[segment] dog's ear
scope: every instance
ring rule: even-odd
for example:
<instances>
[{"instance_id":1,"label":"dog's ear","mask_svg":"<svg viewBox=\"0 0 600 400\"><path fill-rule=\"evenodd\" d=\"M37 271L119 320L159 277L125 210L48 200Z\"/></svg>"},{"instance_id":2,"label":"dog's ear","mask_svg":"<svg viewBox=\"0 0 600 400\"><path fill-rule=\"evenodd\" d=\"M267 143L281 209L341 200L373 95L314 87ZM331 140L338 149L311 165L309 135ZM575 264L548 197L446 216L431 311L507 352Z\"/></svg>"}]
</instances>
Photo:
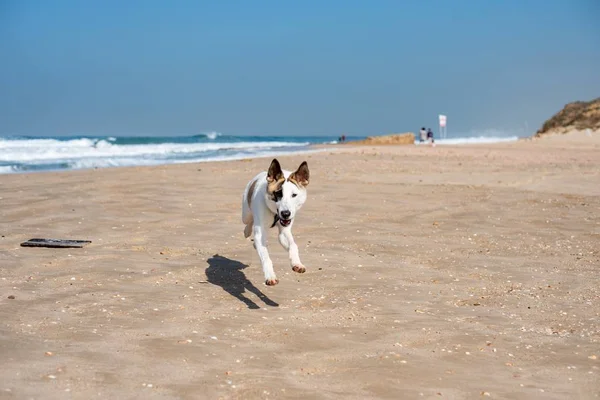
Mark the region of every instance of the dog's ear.
<instances>
[{"instance_id":1,"label":"dog's ear","mask_svg":"<svg viewBox=\"0 0 600 400\"><path fill-rule=\"evenodd\" d=\"M304 187L309 184L310 174L307 162L303 161L297 170L290 175L289 180L295 182L299 185Z\"/></svg>"},{"instance_id":2,"label":"dog's ear","mask_svg":"<svg viewBox=\"0 0 600 400\"><path fill-rule=\"evenodd\" d=\"M283 172L279 163L277 159L273 159L268 170L267 177L267 181L270 183L276 182L280 180L284 179L284 177Z\"/></svg>"}]
</instances>

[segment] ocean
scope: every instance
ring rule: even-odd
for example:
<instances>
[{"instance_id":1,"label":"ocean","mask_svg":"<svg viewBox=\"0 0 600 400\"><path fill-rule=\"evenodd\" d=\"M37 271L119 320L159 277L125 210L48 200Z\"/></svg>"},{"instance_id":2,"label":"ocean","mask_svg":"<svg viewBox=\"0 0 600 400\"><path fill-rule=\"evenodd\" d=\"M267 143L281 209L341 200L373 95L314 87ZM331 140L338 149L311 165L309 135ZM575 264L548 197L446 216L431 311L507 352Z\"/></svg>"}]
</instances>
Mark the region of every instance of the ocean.
<instances>
[{"instance_id":1,"label":"ocean","mask_svg":"<svg viewBox=\"0 0 600 400\"><path fill-rule=\"evenodd\" d=\"M9 136L0 138L0 174L128 166L136 166L233 160L246 158L267 157L286 154L319 151L310 146L318 144L336 144L339 136L233 136L211 132L190 136L168 137L92 137L88 136L50 137ZM436 140L437 144L485 143L516 140L518 136L467 136ZM359 140L365 137L347 137L347 140Z\"/></svg>"}]
</instances>

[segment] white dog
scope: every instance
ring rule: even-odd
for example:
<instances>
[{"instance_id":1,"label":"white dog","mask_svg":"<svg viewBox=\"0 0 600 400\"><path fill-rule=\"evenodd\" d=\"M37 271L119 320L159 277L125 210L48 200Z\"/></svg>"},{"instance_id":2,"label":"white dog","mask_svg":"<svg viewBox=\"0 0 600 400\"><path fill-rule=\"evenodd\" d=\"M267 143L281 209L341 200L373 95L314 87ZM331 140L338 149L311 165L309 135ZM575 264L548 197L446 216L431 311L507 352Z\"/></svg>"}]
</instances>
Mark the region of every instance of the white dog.
<instances>
[{"instance_id":1,"label":"white dog","mask_svg":"<svg viewBox=\"0 0 600 400\"><path fill-rule=\"evenodd\" d=\"M306 186L309 182L309 169L305 160L295 172L283 171L277 159L273 159L268 170L257 175L246 186L242 201L242 221L246 225L244 232L246 239L254 233L254 245L260 259L267 285L276 285L278 281L267 248L267 229L277 226L279 233L279 242L289 253L289 257L293 272L304 273L306 269L300 260L297 246L294 240L291 230L295 216L306 200L307 196Z\"/></svg>"}]
</instances>

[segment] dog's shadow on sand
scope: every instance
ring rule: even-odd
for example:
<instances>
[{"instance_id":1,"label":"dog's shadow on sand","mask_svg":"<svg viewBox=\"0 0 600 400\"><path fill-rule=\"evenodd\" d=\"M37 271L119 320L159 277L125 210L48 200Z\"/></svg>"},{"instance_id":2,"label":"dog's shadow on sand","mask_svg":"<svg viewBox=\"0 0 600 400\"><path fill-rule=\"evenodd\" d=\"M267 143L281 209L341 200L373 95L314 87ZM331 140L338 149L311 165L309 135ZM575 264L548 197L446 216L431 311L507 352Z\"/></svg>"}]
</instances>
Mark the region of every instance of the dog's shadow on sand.
<instances>
[{"instance_id":1,"label":"dog's shadow on sand","mask_svg":"<svg viewBox=\"0 0 600 400\"><path fill-rule=\"evenodd\" d=\"M280 306L264 294L247 279L243 270L249 266L238 261L234 260L216 254L207 260L208 266L205 272L209 283L222 287L227 292L247 305L251 309L260 309L258 305L244 295L246 291L251 292L263 301L267 305L275 307Z\"/></svg>"}]
</instances>

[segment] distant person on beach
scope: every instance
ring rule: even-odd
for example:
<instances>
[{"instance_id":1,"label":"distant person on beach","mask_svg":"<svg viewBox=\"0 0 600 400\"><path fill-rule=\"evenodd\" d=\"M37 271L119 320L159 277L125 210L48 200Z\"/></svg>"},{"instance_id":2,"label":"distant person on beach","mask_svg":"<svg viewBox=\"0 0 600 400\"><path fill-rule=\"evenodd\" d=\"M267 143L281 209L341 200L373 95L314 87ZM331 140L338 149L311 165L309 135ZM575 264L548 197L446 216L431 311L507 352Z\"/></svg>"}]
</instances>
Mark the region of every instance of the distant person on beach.
<instances>
[{"instance_id":1,"label":"distant person on beach","mask_svg":"<svg viewBox=\"0 0 600 400\"><path fill-rule=\"evenodd\" d=\"M428 128L427 133L427 141L429 141L433 146L434 142L434 138L433 133L431 129L432 128Z\"/></svg>"},{"instance_id":2,"label":"distant person on beach","mask_svg":"<svg viewBox=\"0 0 600 400\"><path fill-rule=\"evenodd\" d=\"M420 130L420 142L425 142L425 141L427 137L427 132L424 126Z\"/></svg>"}]
</instances>

